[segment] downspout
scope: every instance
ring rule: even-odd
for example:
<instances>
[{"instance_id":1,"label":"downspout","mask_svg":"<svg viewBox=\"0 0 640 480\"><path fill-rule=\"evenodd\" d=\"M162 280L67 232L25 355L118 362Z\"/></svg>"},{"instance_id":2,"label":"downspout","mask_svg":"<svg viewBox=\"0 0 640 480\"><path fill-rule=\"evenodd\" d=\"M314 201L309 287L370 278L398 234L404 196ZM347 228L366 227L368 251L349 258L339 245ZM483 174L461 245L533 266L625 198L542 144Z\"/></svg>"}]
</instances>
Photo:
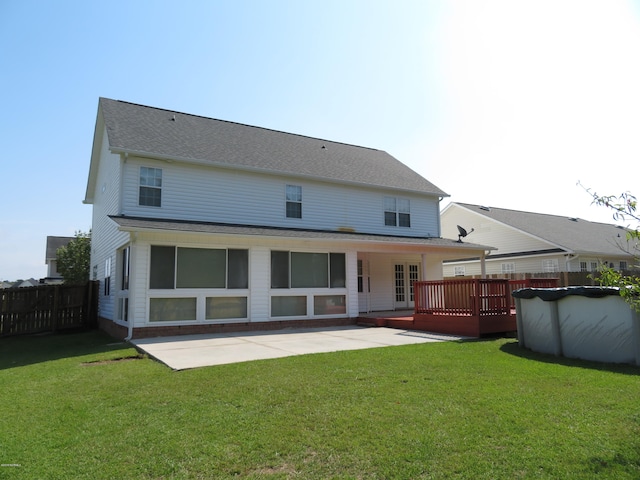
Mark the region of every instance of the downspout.
<instances>
[{"instance_id":1,"label":"downspout","mask_svg":"<svg viewBox=\"0 0 640 480\"><path fill-rule=\"evenodd\" d=\"M135 263L134 258L136 258L134 245L136 244L137 236L137 232L131 232L130 235L129 264L129 286L128 301L127 305L128 311L127 317L128 321L127 324L128 332L127 337L125 337L124 341L128 342L132 339L133 333L133 328L134 318L130 313L132 309L133 302L131 296L131 279L134 278L135 270Z\"/></svg>"},{"instance_id":2,"label":"downspout","mask_svg":"<svg viewBox=\"0 0 640 480\"><path fill-rule=\"evenodd\" d=\"M124 188L124 166L128 160L128 153L126 152L120 155L121 159L119 178L119 187L118 210L118 214L121 215L124 213L123 210L124 200L123 202Z\"/></svg>"}]
</instances>

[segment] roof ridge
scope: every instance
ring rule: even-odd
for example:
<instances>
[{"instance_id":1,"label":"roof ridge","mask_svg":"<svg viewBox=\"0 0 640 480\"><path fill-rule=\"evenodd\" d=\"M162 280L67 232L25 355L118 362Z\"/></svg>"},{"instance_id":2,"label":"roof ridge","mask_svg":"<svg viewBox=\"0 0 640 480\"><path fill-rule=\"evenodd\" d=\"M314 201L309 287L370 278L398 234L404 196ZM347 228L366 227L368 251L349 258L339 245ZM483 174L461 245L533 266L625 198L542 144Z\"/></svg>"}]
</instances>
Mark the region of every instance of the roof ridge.
<instances>
[{"instance_id":1,"label":"roof ridge","mask_svg":"<svg viewBox=\"0 0 640 480\"><path fill-rule=\"evenodd\" d=\"M451 202L461 205L465 206L469 206L481 208L487 208L490 210L499 210L511 212L528 214L533 215L539 215L548 216L567 219L571 219L573 218L587 222L594 223L600 223L604 225L615 225L602 222L597 222L581 218L582 217L573 217L565 215L561 215L549 213L539 212L533 212L525 210L515 209L476 204L461 202Z\"/></svg>"},{"instance_id":2,"label":"roof ridge","mask_svg":"<svg viewBox=\"0 0 640 480\"><path fill-rule=\"evenodd\" d=\"M264 127L228 120L221 119L174 110L136 103L123 100L117 100L101 97L101 99L112 101L133 106L145 108L193 117L247 127L278 133L299 137L335 144L365 149L375 151L382 151L380 149L331 140L300 134Z\"/></svg>"}]
</instances>

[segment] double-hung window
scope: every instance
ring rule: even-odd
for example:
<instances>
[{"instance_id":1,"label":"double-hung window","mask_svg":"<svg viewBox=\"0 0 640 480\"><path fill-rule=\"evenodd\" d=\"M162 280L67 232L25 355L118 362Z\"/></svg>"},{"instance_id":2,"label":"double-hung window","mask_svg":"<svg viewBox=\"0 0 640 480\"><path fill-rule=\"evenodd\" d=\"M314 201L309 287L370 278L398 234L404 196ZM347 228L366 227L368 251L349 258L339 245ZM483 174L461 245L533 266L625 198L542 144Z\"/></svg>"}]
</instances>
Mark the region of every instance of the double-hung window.
<instances>
[{"instance_id":1,"label":"double-hung window","mask_svg":"<svg viewBox=\"0 0 640 480\"><path fill-rule=\"evenodd\" d=\"M411 227L410 214L410 201L404 198L388 197L384 197L384 221L386 226Z\"/></svg>"},{"instance_id":2,"label":"double-hung window","mask_svg":"<svg viewBox=\"0 0 640 480\"><path fill-rule=\"evenodd\" d=\"M501 270L502 274L512 274L516 272L515 267L515 263L511 262L507 262L509 263L502 263L501 266Z\"/></svg>"},{"instance_id":3,"label":"double-hung window","mask_svg":"<svg viewBox=\"0 0 640 480\"><path fill-rule=\"evenodd\" d=\"M294 185L286 185L286 218L302 218L302 187Z\"/></svg>"},{"instance_id":4,"label":"double-hung window","mask_svg":"<svg viewBox=\"0 0 640 480\"><path fill-rule=\"evenodd\" d=\"M146 206L161 207L162 175L162 169L146 167L140 167L139 190L139 205Z\"/></svg>"}]
</instances>

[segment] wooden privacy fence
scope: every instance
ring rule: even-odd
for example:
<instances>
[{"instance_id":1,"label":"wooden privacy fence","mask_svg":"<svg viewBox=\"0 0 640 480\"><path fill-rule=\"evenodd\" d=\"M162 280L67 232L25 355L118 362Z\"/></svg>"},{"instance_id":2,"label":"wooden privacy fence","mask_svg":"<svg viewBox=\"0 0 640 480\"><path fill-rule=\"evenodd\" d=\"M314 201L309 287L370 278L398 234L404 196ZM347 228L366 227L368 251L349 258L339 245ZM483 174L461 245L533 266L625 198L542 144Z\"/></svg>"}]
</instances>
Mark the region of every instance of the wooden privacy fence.
<instances>
[{"instance_id":1,"label":"wooden privacy fence","mask_svg":"<svg viewBox=\"0 0 640 480\"><path fill-rule=\"evenodd\" d=\"M512 309L515 309L515 298L511 294L513 291L524 288L557 288L559 285L559 278L527 278L526 279L516 280L509 280L509 284L510 290L509 295L510 305Z\"/></svg>"},{"instance_id":2,"label":"wooden privacy fence","mask_svg":"<svg viewBox=\"0 0 640 480\"><path fill-rule=\"evenodd\" d=\"M97 324L98 283L92 281L83 286L49 285L22 288L0 289L0 337L6 336L47 332L55 332L61 330L77 328L95 328Z\"/></svg>"}]
</instances>

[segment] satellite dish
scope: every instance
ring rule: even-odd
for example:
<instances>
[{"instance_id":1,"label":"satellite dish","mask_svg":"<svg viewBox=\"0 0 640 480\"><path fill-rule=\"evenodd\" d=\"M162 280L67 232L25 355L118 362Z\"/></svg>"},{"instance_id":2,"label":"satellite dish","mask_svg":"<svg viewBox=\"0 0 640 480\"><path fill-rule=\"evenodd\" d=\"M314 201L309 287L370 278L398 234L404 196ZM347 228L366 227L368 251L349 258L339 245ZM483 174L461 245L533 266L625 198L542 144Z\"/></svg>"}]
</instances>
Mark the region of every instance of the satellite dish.
<instances>
[{"instance_id":1,"label":"satellite dish","mask_svg":"<svg viewBox=\"0 0 640 480\"><path fill-rule=\"evenodd\" d=\"M473 227L468 233L467 230L462 227L459 225L457 225L457 228L459 233L458 238L458 242L461 243L462 243L462 238L466 237L468 234L473 232L474 231Z\"/></svg>"}]
</instances>

